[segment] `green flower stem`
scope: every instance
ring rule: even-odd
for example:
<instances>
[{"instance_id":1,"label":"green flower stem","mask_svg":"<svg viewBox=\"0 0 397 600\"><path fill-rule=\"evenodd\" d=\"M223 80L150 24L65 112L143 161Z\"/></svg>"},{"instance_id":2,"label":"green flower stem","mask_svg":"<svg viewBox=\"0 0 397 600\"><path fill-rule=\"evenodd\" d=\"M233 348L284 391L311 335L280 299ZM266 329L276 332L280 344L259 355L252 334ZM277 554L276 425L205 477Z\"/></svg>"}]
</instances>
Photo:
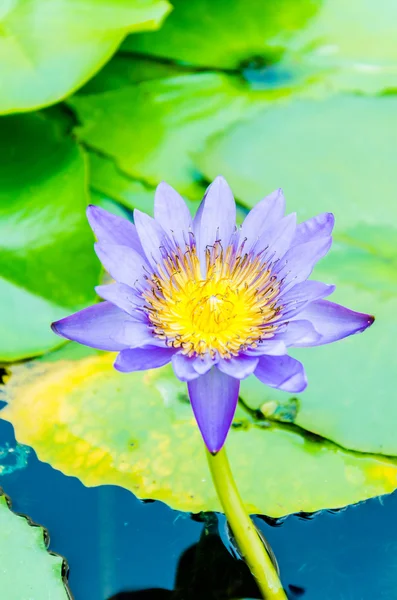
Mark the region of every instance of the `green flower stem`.
<instances>
[{"instance_id":1,"label":"green flower stem","mask_svg":"<svg viewBox=\"0 0 397 600\"><path fill-rule=\"evenodd\" d=\"M214 455L207 451L208 462L215 487L219 498L241 553L252 573L265 600L287 600L286 596L273 564L258 534L254 525L246 511L231 472L225 448L224 446L219 452Z\"/></svg>"}]
</instances>

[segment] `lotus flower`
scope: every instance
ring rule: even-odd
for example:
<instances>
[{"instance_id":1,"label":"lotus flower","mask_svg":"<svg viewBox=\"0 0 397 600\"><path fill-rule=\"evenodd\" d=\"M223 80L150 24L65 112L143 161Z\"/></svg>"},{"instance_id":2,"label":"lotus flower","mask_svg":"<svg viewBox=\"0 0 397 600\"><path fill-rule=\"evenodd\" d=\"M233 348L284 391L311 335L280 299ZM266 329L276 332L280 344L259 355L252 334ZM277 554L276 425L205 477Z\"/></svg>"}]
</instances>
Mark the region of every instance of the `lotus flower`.
<instances>
[{"instance_id":1,"label":"lotus flower","mask_svg":"<svg viewBox=\"0 0 397 600\"><path fill-rule=\"evenodd\" d=\"M183 198L163 181L155 192L154 219L135 209L133 223L95 206L88 207L88 219L97 239L95 250L103 266L116 282L97 287L96 291L103 301L54 323L53 330L61 336L95 348L118 352L114 367L120 371L127 372L157 368L171 362L176 376L187 384L191 405L203 438L210 452L215 453L223 446L235 412L241 380L253 374L265 385L292 393L302 392L307 384L303 364L288 355L288 348L326 344L365 330L374 320L372 316L356 312L324 299L334 292L334 286L308 279L315 265L330 249L334 217L326 212L297 225L295 213L285 216L285 202L281 189L267 196L251 210L240 227L236 227L236 205L230 188L222 177L218 177L209 187L193 220Z\"/></svg>"}]
</instances>

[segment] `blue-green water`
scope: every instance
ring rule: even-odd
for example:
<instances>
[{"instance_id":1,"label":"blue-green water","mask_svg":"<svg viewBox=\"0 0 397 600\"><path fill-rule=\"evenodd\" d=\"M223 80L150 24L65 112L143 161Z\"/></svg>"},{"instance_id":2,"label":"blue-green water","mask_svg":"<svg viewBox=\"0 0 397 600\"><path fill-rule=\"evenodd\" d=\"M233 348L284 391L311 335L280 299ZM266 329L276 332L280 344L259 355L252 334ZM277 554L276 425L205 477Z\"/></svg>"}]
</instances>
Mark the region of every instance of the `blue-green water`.
<instances>
[{"instance_id":1,"label":"blue-green water","mask_svg":"<svg viewBox=\"0 0 397 600\"><path fill-rule=\"evenodd\" d=\"M236 561L226 549L216 534L217 527L224 531L223 517L209 525L206 530L202 519L174 511L159 502L142 503L126 490L115 486L87 488L77 479L65 476L48 465L40 462L32 450L28 455L27 466L1 476L0 484L12 500L14 510L26 514L49 530L51 538L50 549L67 557L70 569L69 581L74 600L109 600L114 597L121 600L168 598L174 600L211 600L255 596L255 588L241 561ZM397 507L397 494L377 498L335 513L325 512L311 516L291 516L275 526L258 517L257 523L270 542L278 558L283 583L291 599L316 600L392 600L397 598L397 529L394 524ZM11 425L0 420L0 439L14 447L15 441ZM178 589L174 592L156 591L152 589L174 590L175 584Z\"/></svg>"}]
</instances>

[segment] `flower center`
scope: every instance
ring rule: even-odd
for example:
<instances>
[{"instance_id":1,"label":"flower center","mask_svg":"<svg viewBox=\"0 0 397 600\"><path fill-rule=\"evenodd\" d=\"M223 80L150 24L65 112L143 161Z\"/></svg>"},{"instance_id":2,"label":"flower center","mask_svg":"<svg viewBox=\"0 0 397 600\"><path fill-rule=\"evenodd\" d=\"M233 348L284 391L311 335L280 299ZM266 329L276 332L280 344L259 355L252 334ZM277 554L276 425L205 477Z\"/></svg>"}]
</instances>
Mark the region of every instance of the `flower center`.
<instances>
[{"instance_id":1,"label":"flower center","mask_svg":"<svg viewBox=\"0 0 397 600\"><path fill-rule=\"evenodd\" d=\"M189 356L211 354L230 359L249 346L254 347L262 340L273 336L276 326L271 322L277 314L276 302L279 289L279 284L258 255L243 254L243 247L228 246L224 252L222 245L218 242L206 252L206 277L202 276L199 260L194 246L187 248L184 252L179 248L159 265L156 273L147 279L149 286L143 293L146 303L146 308L156 336L165 340L168 345L179 348Z\"/></svg>"}]
</instances>

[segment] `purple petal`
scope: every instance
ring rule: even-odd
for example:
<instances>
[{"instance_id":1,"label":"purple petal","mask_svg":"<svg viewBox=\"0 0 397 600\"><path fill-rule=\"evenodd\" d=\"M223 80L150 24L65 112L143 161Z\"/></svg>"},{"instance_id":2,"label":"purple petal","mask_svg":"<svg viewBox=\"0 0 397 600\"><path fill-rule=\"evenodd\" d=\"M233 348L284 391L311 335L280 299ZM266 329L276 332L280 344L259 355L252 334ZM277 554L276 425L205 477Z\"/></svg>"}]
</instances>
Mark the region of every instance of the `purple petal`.
<instances>
[{"instance_id":1,"label":"purple petal","mask_svg":"<svg viewBox=\"0 0 397 600\"><path fill-rule=\"evenodd\" d=\"M168 243L168 236L156 220L136 209L134 211L134 219L139 238L148 261L154 268L162 261L164 250L164 245Z\"/></svg>"},{"instance_id":2,"label":"purple petal","mask_svg":"<svg viewBox=\"0 0 397 600\"><path fill-rule=\"evenodd\" d=\"M218 359L216 358L213 359L209 354L204 354L204 356L198 356L192 359L192 364L195 370L198 374L203 375L209 371L216 363Z\"/></svg>"},{"instance_id":3,"label":"purple petal","mask_svg":"<svg viewBox=\"0 0 397 600\"><path fill-rule=\"evenodd\" d=\"M147 322L147 317L142 310L144 304L144 300L138 292L129 286L122 283L111 283L113 284L96 286L96 293L102 298L110 302L130 315L134 320Z\"/></svg>"},{"instance_id":4,"label":"purple petal","mask_svg":"<svg viewBox=\"0 0 397 600\"><path fill-rule=\"evenodd\" d=\"M254 373L257 378L265 384L271 387L280 389L292 393L302 392L307 387L307 381L303 366L300 362L286 355L284 356L264 356L259 359L258 365Z\"/></svg>"},{"instance_id":5,"label":"purple petal","mask_svg":"<svg viewBox=\"0 0 397 600\"><path fill-rule=\"evenodd\" d=\"M208 449L212 453L216 453L221 449L224 443L231 425L237 404L240 384L238 380L223 373L216 368L213 368L207 373L192 381L188 382L188 390L194 414L205 443Z\"/></svg>"},{"instance_id":6,"label":"purple petal","mask_svg":"<svg viewBox=\"0 0 397 600\"><path fill-rule=\"evenodd\" d=\"M253 348L250 348L245 351L245 354L249 356L260 356L265 354L272 355L277 355L277 356L286 354L287 350L284 341L278 336L258 343L257 347Z\"/></svg>"},{"instance_id":7,"label":"purple petal","mask_svg":"<svg viewBox=\"0 0 397 600\"><path fill-rule=\"evenodd\" d=\"M277 321L280 322L290 319L300 312L306 305L315 300L321 299L328 296L334 292L335 286L312 280L308 280L297 284L291 288L286 292L281 294L279 304L283 307L280 317Z\"/></svg>"},{"instance_id":8,"label":"purple petal","mask_svg":"<svg viewBox=\"0 0 397 600\"><path fill-rule=\"evenodd\" d=\"M175 351L173 348L150 346L145 346L143 347L122 350L118 355L114 364L114 367L121 372L133 372L161 367L170 362Z\"/></svg>"},{"instance_id":9,"label":"purple petal","mask_svg":"<svg viewBox=\"0 0 397 600\"><path fill-rule=\"evenodd\" d=\"M277 339L283 341L287 347L295 346L296 347L303 347L316 345L322 337L316 330L310 321L304 320L296 320L288 323L284 331L276 335Z\"/></svg>"},{"instance_id":10,"label":"purple petal","mask_svg":"<svg viewBox=\"0 0 397 600\"><path fill-rule=\"evenodd\" d=\"M370 315L356 312L342 306L326 300L318 300L310 304L300 312L298 316L299 320L305 319L311 322L315 329L321 336L320 340L315 345L320 345L330 343L346 337L350 335L362 332L374 322L374 317Z\"/></svg>"},{"instance_id":11,"label":"purple petal","mask_svg":"<svg viewBox=\"0 0 397 600\"><path fill-rule=\"evenodd\" d=\"M249 213L245 219L241 227L241 239L248 238L244 248L246 252L250 251L252 247L262 235L267 230L271 228L283 217L285 210L285 200L281 189L278 189L258 203Z\"/></svg>"},{"instance_id":12,"label":"purple petal","mask_svg":"<svg viewBox=\"0 0 397 600\"><path fill-rule=\"evenodd\" d=\"M144 259L134 250L127 246L108 244L100 244L96 243L94 247L97 255L105 269L117 282L126 284L131 287L135 287L138 284L143 281L144 274Z\"/></svg>"},{"instance_id":13,"label":"purple petal","mask_svg":"<svg viewBox=\"0 0 397 600\"><path fill-rule=\"evenodd\" d=\"M304 222L300 223L297 227L294 239L293 240L292 245L296 245L322 238L331 236L334 225L334 217L332 213L322 213Z\"/></svg>"},{"instance_id":14,"label":"purple petal","mask_svg":"<svg viewBox=\"0 0 397 600\"><path fill-rule=\"evenodd\" d=\"M279 262L274 271L278 278L284 280L283 294L292 287L308 278L317 262L327 253L332 243L332 238L328 237L295 246L290 249Z\"/></svg>"},{"instance_id":15,"label":"purple petal","mask_svg":"<svg viewBox=\"0 0 397 600\"><path fill-rule=\"evenodd\" d=\"M220 359L217 364L217 368L225 374L240 380L245 378L252 374L255 370L259 360L257 357L245 355L242 354L237 357L235 357L228 359Z\"/></svg>"},{"instance_id":16,"label":"purple petal","mask_svg":"<svg viewBox=\"0 0 397 600\"><path fill-rule=\"evenodd\" d=\"M166 182L161 182L158 186L155 193L154 216L156 220L169 235L172 239L176 239L177 244L182 248L186 247L187 233L192 229L192 219L188 208L182 197L170 186Z\"/></svg>"},{"instance_id":17,"label":"purple petal","mask_svg":"<svg viewBox=\"0 0 397 600\"><path fill-rule=\"evenodd\" d=\"M194 368L192 359L180 353L173 355L172 359L172 363L175 374L180 380L185 382L190 381L199 377L200 376Z\"/></svg>"},{"instance_id":18,"label":"purple petal","mask_svg":"<svg viewBox=\"0 0 397 600\"><path fill-rule=\"evenodd\" d=\"M263 254L266 261L273 263L284 256L290 246L296 230L296 213L291 213L277 222L271 230L267 231L261 237L256 245L254 245L253 250L255 253L267 248L266 252Z\"/></svg>"},{"instance_id":19,"label":"purple petal","mask_svg":"<svg viewBox=\"0 0 397 600\"><path fill-rule=\"evenodd\" d=\"M97 206L91 205L87 209L87 216L89 223L97 238L100 244L112 244L128 246L133 249L138 253L143 255L143 250L134 224L126 219L115 215Z\"/></svg>"},{"instance_id":20,"label":"purple petal","mask_svg":"<svg viewBox=\"0 0 397 600\"><path fill-rule=\"evenodd\" d=\"M149 343L153 340L153 336L148 326L133 319L123 311L108 302L101 303L91 306L56 322L51 325L54 332L63 337L94 348L112 351L118 351L128 347L135 347Z\"/></svg>"},{"instance_id":21,"label":"purple petal","mask_svg":"<svg viewBox=\"0 0 397 600\"><path fill-rule=\"evenodd\" d=\"M209 187L200 206L194 222L194 226L199 259L205 262L205 251L207 247L212 246L218 239L224 248L227 246L236 225L236 207L232 192L226 181L223 177L218 176Z\"/></svg>"}]
</instances>

